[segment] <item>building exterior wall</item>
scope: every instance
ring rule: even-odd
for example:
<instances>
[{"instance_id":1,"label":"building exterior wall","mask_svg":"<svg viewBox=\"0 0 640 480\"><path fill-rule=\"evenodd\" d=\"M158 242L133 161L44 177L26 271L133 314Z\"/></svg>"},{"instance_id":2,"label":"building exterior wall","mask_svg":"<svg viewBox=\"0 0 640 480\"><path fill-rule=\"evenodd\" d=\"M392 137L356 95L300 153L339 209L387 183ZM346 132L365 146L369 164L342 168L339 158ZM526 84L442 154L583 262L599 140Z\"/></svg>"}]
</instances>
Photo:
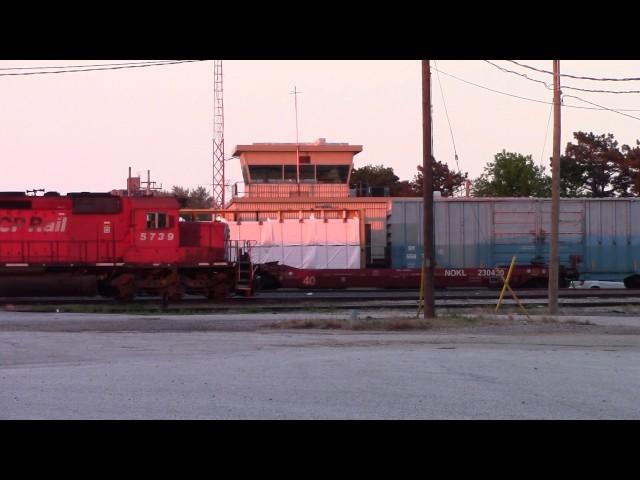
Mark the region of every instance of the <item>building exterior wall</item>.
<instances>
[{"instance_id":1,"label":"building exterior wall","mask_svg":"<svg viewBox=\"0 0 640 480\"><path fill-rule=\"evenodd\" d=\"M280 183L268 184L256 183L245 185L245 193L247 197L254 198L278 198L301 197L349 197L349 189L347 184L311 184L290 182L292 183Z\"/></svg>"},{"instance_id":2,"label":"building exterior wall","mask_svg":"<svg viewBox=\"0 0 640 480\"><path fill-rule=\"evenodd\" d=\"M297 164L297 154L295 150L291 151L250 151L241 153L240 158L242 164L261 165L284 164L293 165ZM338 164L352 164L354 152L311 151L305 150L304 146L301 146L299 156L308 156L313 164L325 165Z\"/></svg>"},{"instance_id":3,"label":"building exterior wall","mask_svg":"<svg viewBox=\"0 0 640 480\"><path fill-rule=\"evenodd\" d=\"M308 209L266 210L261 208L256 210L244 209L227 210L216 213L228 221L253 221L282 220L287 219L304 220L312 218L319 219L347 219L360 218L361 211L353 209Z\"/></svg>"},{"instance_id":4,"label":"building exterior wall","mask_svg":"<svg viewBox=\"0 0 640 480\"><path fill-rule=\"evenodd\" d=\"M230 240L250 241L252 263L259 264L274 262L296 268L317 269L361 269L361 259L360 218L339 219L326 219L318 217L304 219L267 219L263 221L245 220L227 221L230 231Z\"/></svg>"},{"instance_id":5,"label":"building exterior wall","mask_svg":"<svg viewBox=\"0 0 640 480\"><path fill-rule=\"evenodd\" d=\"M268 210L290 210L331 209L342 209L362 211L364 219L364 226L370 225L371 234L370 249L370 261L382 263L388 258L387 241L387 220L391 206L391 199L387 198L363 199L365 198L317 198L303 199L299 198L285 199L255 199L249 198L233 199L227 209L232 211L237 210L253 211Z\"/></svg>"}]
</instances>

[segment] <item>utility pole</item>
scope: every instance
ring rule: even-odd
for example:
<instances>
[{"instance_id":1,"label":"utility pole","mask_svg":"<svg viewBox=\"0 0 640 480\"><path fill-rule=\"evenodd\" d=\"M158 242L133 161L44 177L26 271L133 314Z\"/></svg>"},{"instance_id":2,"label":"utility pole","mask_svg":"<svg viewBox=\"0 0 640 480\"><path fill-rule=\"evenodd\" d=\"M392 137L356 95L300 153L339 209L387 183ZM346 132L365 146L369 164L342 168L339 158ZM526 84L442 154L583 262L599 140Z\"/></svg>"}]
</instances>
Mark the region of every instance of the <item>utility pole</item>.
<instances>
[{"instance_id":1,"label":"utility pole","mask_svg":"<svg viewBox=\"0 0 640 480\"><path fill-rule=\"evenodd\" d=\"M423 193L424 197L423 216L423 265L424 279L423 283L424 319L435 319L434 298L434 232L433 209L433 173L431 143L432 132L431 123L431 88L429 60L422 60L422 106L423 128Z\"/></svg>"},{"instance_id":2,"label":"utility pole","mask_svg":"<svg viewBox=\"0 0 640 480\"><path fill-rule=\"evenodd\" d=\"M551 208L551 230L549 264L548 301L549 314L554 314L558 313L558 293L559 271L559 247L558 249L559 235L560 165L561 121L560 86L560 60L554 60L553 65L554 87L554 97L553 101L554 109L553 155L551 172L552 176L551 191L552 195Z\"/></svg>"}]
</instances>

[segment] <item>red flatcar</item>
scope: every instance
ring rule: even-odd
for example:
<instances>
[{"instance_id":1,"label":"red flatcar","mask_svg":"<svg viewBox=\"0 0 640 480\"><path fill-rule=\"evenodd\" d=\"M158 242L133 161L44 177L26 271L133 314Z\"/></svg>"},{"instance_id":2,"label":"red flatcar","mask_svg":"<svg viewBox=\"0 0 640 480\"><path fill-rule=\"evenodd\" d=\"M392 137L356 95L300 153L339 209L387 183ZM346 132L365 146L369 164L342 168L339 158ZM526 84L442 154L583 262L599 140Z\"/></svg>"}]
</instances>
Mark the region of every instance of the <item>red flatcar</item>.
<instances>
[{"instance_id":1,"label":"red flatcar","mask_svg":"<svg viewBox=\"0 0 640 480\"><path fill-rule=\"evenodd\" d=\"M177 297L186 292L200 293L218 299L237 287L238 265L235 259L244 257L235 252L231 255L227 224L219 222L181 222L179 215L180 203L176 197L144 196L122 197L110 194L92 193L72 193L63 196L53 192L40 196L28 196L20 192L0 192L0 296L20 295L23 289L29 294L52 293L57 289L80 289L83 295L92 288L104 295L128 299L141 292L159 294L169 298Z\"/></svg>"},{"instance_id":2,"label":"red flatcar","mask_svg":"<svg viewBox=\"0 0 640 480\"><path fill-rule=\"evenodd\" d=\"M369 268L365 269L299 269L275 263L259 265L257 272L263 288L333 289L356 288L420 289L422 269ZM434 272L434 283L436 288L497 288L503 285L502 279L508 270L509 266L494 268L447 268L435 267ZM510 281L512 287L536 288L546 285L548 281L548 269L542 265L526 265L514 267Z\"/></svg>"}]
</instances>

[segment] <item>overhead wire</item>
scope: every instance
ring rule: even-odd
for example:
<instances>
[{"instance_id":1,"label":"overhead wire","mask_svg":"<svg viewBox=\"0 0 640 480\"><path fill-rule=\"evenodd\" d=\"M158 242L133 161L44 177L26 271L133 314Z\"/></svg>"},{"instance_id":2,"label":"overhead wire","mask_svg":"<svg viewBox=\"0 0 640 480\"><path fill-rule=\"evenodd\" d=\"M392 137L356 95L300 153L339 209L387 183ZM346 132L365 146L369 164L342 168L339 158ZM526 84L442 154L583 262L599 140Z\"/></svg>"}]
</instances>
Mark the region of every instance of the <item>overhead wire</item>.
<instances>
[{"instance_id":1,"label":"overhead wire","mask_svg":"<svg viewBox=\"0 0 640 480\"><path fill-rule=\"evenodd\" d=\"M130 65L117 66L94 68L86 68L70 70L42 71L9 73L0 73L0 76L14 76L37 75L68 73L87 72L91 71L112 70L135 68L141 68L170 65L195 62L200 62L205 60L181 60L179 61L172 61L160 63L153 63Z\"/></svg>"},{"instance_id":2,"label":"overhead wire","mask_svg":"<svg viewBox=\"0 0 640 480\"><path fill-rule=\"evenodd\" d=\"M611 90L593 89L586 89L577 87L573 87L565 85L562 85L562 88L573 90L586 92L593 93L599 93L622 94L640 94L640 90L615 91Z\"/></svg>"},{"instance_id":3,"label":"overhead wire","mask_svg":"<svg viewBox=\"0 0 640 480\"><path fill-rule=\"evenodd\" d=\"M607 107L588 101L576 96L563 94L562 98L573 98L598 107L602 110L610 111L622 115L638 120L640 120L640 118L623 113L622 110L618 110ZM640 93L640 91L611 91L599 90L583 89L569 86L562 84L560 89L573 89L587 92L608 93ZM544 84L548 89L548 86L545 82L530 78L526 75L503 68L489 61L485 60L486 62L503 71L503 72L512 73L533 81Z\"/></svg>"},{"instance_id":4,"label":"overhead wire","mask_svg":"<svg viewBox=\"0 0 640 480\"><path fill-rule=\"evenodd\" d=\"M178 60L152 60L150 61L124 62L114 63L87 64L83 65L66 65L44 66L15 67L0 67L0 71L11 70L32 70L53 69L57 68L61 69L66 68L84 68L88 67L105 66L122 66L127 65L150 64L156 64L170 62L174 62Z\"/></svg>"},{"instance_id":5,"label":"overhead wire","mask_svg":"<svg viewBox=\"0 0 640 480\"><path fill-rule=\"evenodd\" d=\"M636 117L622 112L621 110L617 110L600 105L583 99L579 97L571 95L564 95L563 93L563 97L568 98L574 98L580 101L582 101L598 107L603 110L610 111L630 118L635 119L640 121L640 117Z\"/></svg>"},{"instance_id":6,"label":"overhead wire","mask_svg":"<svg viewBox=\"0 0 640 480\"><path fill-rule=\"evenodd\" d=\"M438 71L444 75L454 78L464 83L486 90L503 95L533 102L551 105L554 103L545 101L521 96L497 90L466 80L454 75L438 69L434 68L434 70ZM610 110L606 108L598 108L588 107L573 105L569 105L565 104L564 107L571 108L591 110ZM639 112L640 109L618 109L619 112L628 111Z\"/></svg>"},{"instance_id":7,"label":"overhead wire","mask_svg":"<svg viewBox=\"0 0 640 480\"><path fill-rule=\"evenodd\" d=\"M577 108L604 111L608 111L640 121L640 117L638 117L624 113L624 111L638 111L640 110L622 109L613 109L584 99L578 96L562 94L563 106L571 108ZM551 105L549 113L547 125L545 131L545 137L540 159L540 163L542 166L544 153L546 146L550 121L553 110L553 102L546 102L517 95L511 94L486 87L460 78L443 71L439 70L434 62L436 72L438 73L438 79L440 84L439 72L466 83L496 93L534 102L547 104ZM598 108L588 107L583 107L564 104L564 98L572 98L589 104ZM511 73L515 73L502 68L488 61L485 61L500 69ZM527 78L532 80L525 75L517 74ZM563 85L562 88L569 88ZM538 82L546 85L544 82ZM443 101L444 104L444 96ZM445 110L446 113L446 105Z\"/></svg>"},{"instance_id":8,"label":"overhead wire","mask_svg":"<svg viewBox=\"0 0 640 480\"><path fill-rule=\"evenodd\" d=\"M442 84L437 67L437 63L434 59L434 65L436 68L437 76L445 113L448 123L452 141L454 152L454 156L458 172L460 172L459 164L458 160L459 160L455 143L454 137L450 120L443 91Z\"/></svg>"},{"instance_id":9,"label":"overhead wire","mask_svg":"<svg viewBox=\"0 0 640 480\"><path fill-rule=\"evenodd\" d=\"M436 68L433 69L445 75L454 78L460 81L477 87L483 89L496 93L533 102L547 104L551 104L550 102L534 99L529 98L496 90L461 78L438 69ZM590 107L578 107L576 108L591 109Z\"/></svg>"},{"instance_id":10,"label":"overhead wire","mask_svg":"<svg viewBox=\"0 0 640 480\"><path fill-rule=\"evenodd\" d=\"M622 94L640 94L640 90L628 90L624 91L614 90L590 89L575 87L564 84L562 86L563 89L567 89L580 91L592 93L599 93ZM484 60L485 62L490 64L496 68L506 73L514 74L525 78L531 81L543 84L548 89L552 89L553 86L543 81L529 77L528 75L522 73L507 69L487 60Z\"/></svg>"},{"instance_id":11,"label":"overhead wire","mask_svg":"<svg viewBox=\"0 0 640 480\"><path fill-rule=\"evenodd\" d=\"M546 143L548 135L550 121L553 110L553 104L552 104L549 112L548 121L545 131L545 136L543 144L543 146L540 159L540 164L542 167L543 163L543 159L544 153L546 147Z\"/></svg>"},{"instance_id":12,"label":"overhead wire","mask_svg":"<svg viewBox=\"0 0 640 480\"><path fill-rule=\"evenodd\" d=\"M547 89L552 89L553 85L537 79L532 78L525 74L504 68L488 60L483 61L487 63L502 71L502 72L514 74L522 77L528 80L539 83L543 84Z\"/></svg>"},{"instance_id":13,"label":"overhead wire","mask_svg":"<svg viewBox=\"0 0 640 480\"><path fill-rule=\"evenodd\" d=\"M586 92L593 93L599 93L622 94L640 94L640 90L615 91L613 90L591 89L586 89L577 87L573 87L565 85L562 85L562 88L573 90Z\"/></svg>"},{"instance_id":14,"label":"overhead wire","mask_svg":"<svg viewBox=\"0 0 640 480\"><path fill-rule=\"evenodd\" d=\"M582 76L578 76L567 74L560 74L561 77L565 77L570 78L583 80L602 81L640 81L640 77L614 78L602 78ZM530 69L539 72L553 75L553 72L547 70L541 69L528 65L512 60L505 60L512 63L513 63L522 67Z\"/></svg>"}]
</instances>

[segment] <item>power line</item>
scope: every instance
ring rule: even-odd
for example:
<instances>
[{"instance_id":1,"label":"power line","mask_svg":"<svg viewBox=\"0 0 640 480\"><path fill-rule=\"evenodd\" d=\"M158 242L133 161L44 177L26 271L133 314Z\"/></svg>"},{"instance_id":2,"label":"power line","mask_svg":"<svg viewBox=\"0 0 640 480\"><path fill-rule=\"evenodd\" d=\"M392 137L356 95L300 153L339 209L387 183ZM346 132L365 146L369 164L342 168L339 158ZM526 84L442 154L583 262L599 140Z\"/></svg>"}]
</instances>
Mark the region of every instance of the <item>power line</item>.
<instances>
[{"instance_id":1,"label":"power line","mask_svg":"<svg viewBox=\"0 0 640 480\"><path fill-rule=\"evenodd\" d=\"M457 170L460 172L458 161L458 156L451 124L449 117L445 99L443 91L442 85L439 74L439 71L436 69L438 80L438 82L443 102L445 112L446 116L449 126L454 152L454 156L456 163ZM434 59L434 65L437 69L437 63Z\"/></svg>"},{"instance_id":2,"label":"power line","mask_svg":"<svg viewBox=\"0 0 640 480\"><path fill-rule=\"evenodd\" d=\"M528 80L539 83L543 84L547 89L553 89L552 85L546 83L546 82L532 78L525 74L511 70L507 69L487 60L483 61L487 63L502 71L502 72L514 74L525 78Z\"/></svg>"},{"instance_id":3,"label":"power line","mask_svg":"<svg viewBox=\"0 0 640 480\"><path fill-rule=\"evenodd\" d=\"M581 101L585 102L600 108L600 110L604 110L609 111L635 119L640 121L640 118L630 115L623 113L622 114L622 110L617 110L602 106L592 102L590 102L579 97L571 95L563 95L563 98L574 98ZM499 69L511 73L515 73L518 75L524 76L526 78L546 85L546 83L536 80L532 79L525 75L502 68L496 65L491 62L485 60L485 62L489 63L493 65ZM640 93L640 91L635 92L611 92L614 93ZM593 92L597 90L587 90L575 88L576 90L580 90ZM573 88L563 85L562 88ZM572 106L575 108L581 108L579 107ZM572 107L568 105L564 105L568 107ZM633 111L631 110L625 110L628 111ZM546 144L546 137L545 142Z\"/></svg>"},{"instance_id":4,"label":"power line","mask_svg":"<svg viewBox=\"0 0 640 480\"><path fill-rule=\"evenodd\" d=\"M578 76L567 74L560 74L561 77L565 77L570 78L583 80L602 81L640 81L640 77L614 78L601 78L582 76ZM536 68L529 65L523 64L513 60L506 60L509 62L513 63L522 67L530 69L539 72L553 75L553 73L547 70L541 69Z\"/></svg>"},{"instance_id":5,"label":"power line","mask_svg":"<svg viewBox=\"0 0 640 480\"><path fill-rule=\"evenodd\" d=\"M570 86L563 84L561 89L567 89L580 91L594 93L600 93L623 94L639 94L640 90L616 91L610 90L592 89L588 89ZM531 81L543 84L548 89L552 89L551 85L550 85L543 81L532 78L525 74L504 68L494 63L484 59L485 62L490 64L500 70L506 73L514 74L525 78Z\"/></svg>"},{"instance_id":6,"label":"power line","mask_svg":"<svg viewBox=\"0 0 640 480\"><path fill-rule=\"evenodd\" d=\"M623 94L636 94L640 93L640 90L617 91L610 90L592 89L585 89L577 87L573 87L564 85L562 85L562 88L593 93L600 93Z\"/></svg>"},{"instance_id":7,"label":"power line","mask_svg":"<svg viewBox=\"0 0 640 480\"><path fill-rule=\"evenodd\" d=\"M588 101L576 96L568 95L563 95L563 97L572 98L594 105L601 108L603 110L611 111L612 112L628 117L635 119L640 121L640 117L637 117L623 113L619 110L616 110L596 104L592 102Z\"/></svg>"},{"instance_id":8,"label":"power line","mask_svg":"<svg viewBox=\"0 0 640 480\"><path fill-rule=\"evenodd\" d=\"M547 139L549 126L552 112L553 112L553 105L552 105L549 112L548 121L545 131L545 136L543 144L542 153L541 151L540 163L542 167L542 165L543 157Z\"/></svg>"},{"instance_id":9,"label":"power line","mask_svg":"<svg viewBox=\"0 0 640 480\"><path fill-rule=\"evenodd\" d=\"M534 99L529 98L492 89L488 87L471 82L463 79L456 76L440 70L436 68L433 69L438 72L451 77L468 84L496 93L529 101L546 104L551 104L550 102ZM583 108L590 109L589 107L575 107L578 108Z\"/></svg>"},{"instance_id":10,"label":"power line","mask_svg":"<svg viewBox=\"0 0 640 480\"><path fill-rule=\"evenodd\" d=\"M438 71L443 74L451 77L456 79L460 81L477 87L486 90L503 95L543 104L551 105L554 103L530 98L508 93L497 90L465 80L461 78L438 69L434 68L434 70ZM606 108L598 108L569 105L562 105L567 108L571 108L593 110L609 110ZM640 111L640 109L618 109L619 112L626 111L633 111L635 112Z\"/></svg>"},{"instance_id":11,"label":"power line","mask_svg":"<svg viewBox=\"0 0 640 480\"><path fill-rule=\"evenodd\" d=\"M196 62L200 62L205 60L182 60L180 61L173 61L161 63L153 63L134 65L128 65L116 67L111 67L68 70L46 71L29 72L9 73L0 73L0 76L13 76L36 75L70 73L107 70L113 70L133 68L141 68L185 63Z\"/></svg>"},{"instance_id":12,"label":"power line","mask_svg":"<svg viewBox=\"0 0 640 480\"><path fill-rule=\"evenodd\" d=\"M0 68L1 71L8 70L33 70L50 69L61 68L59 69L68 68L78 68L110 66L139 65L137 64L159 64L169 62L174 62L177 60L154 60L152 61L124 62L116 63L87 64L83 65L67 65L45 66L16 67L4 67Z\"/></svg>"}]
</instances>

